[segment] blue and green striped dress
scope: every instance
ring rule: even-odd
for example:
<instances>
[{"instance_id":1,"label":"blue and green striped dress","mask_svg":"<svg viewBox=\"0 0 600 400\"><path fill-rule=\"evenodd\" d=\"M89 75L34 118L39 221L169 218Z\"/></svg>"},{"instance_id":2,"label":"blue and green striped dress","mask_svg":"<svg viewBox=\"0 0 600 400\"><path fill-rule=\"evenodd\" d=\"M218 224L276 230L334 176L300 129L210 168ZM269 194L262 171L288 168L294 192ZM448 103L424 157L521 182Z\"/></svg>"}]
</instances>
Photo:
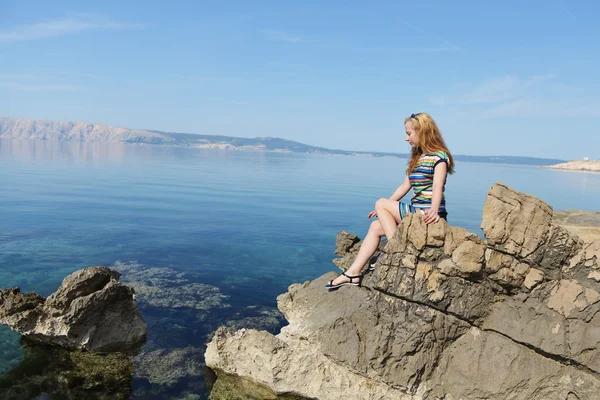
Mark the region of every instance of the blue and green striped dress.
<instances>
[{"instance_id":1,"label":"blue and green striped dress","mask_svg":"<svg viewBox=\"0 0 600 400\"><path fill-rule=\"evenodd\" d=\"M400 201L400 215L402 219L409 212L414 213L418 211L422 212L426 209L431 207L433 192L433 179L435 166L442 162L449 163L447 152L440 151L435 153L425 154L421 156L414 170L409 173L409 180L414 193L410 205ZM443 193L438 213L442 218L446 218L447 214L445 197ZM442 190L442 194L445 189L445 184L446 180L444 180L444 186Z\"/></svg>"}]
</instances>

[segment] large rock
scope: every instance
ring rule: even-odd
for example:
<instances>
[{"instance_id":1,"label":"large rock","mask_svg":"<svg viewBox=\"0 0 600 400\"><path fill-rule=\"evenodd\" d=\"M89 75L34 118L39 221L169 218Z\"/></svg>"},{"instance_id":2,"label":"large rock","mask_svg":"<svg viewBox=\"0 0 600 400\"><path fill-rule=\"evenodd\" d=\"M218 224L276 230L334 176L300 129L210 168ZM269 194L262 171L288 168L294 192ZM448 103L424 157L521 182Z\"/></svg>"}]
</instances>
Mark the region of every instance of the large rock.
<instances>
[{"instance_id":1,"label":"large rock","mask_svg":"<svg viewBox=\"0 0 600 400\"><path fill-rule=\"evenodd\" d=\"M28 339L36 342L56 345L70 349L84 349L94 351L125 351L133 349L143 343L146 337L146 326L136 305L133 289L119 283L120 273L105 267L89 267L82 270L77 271L66 277L57 291L46 299L34 293L24 294L17 288L0 290L0 323L5 324Z\"/></svg>"},{"instance_id":2,"label":"large rock","mask_svg":"<svg viewBox=\"0 0 600 400\"><path fill-rule=\"evenodd\" d=\"M361 287L345 287L328 293L323 285L337 275L332 272L310 282L290 286L288 293L278 296L278 306L290 323L276 336L253 330L231 332L224 329L217 332L206 352L206 363L217 375L211 399L235 398L402 399L426 400L491 399L567 400L597 398L600 387L600 241L584 241L554 221L552 208L539 199L497 184L490 189L484 209L482 224L485 240L460 228L448 226L445 221L426 226L421 215L408 215L382 250L372 274L365 275ZM344 261L336 263L343 269L355 256L359 241L343 231L338 237L336 254Z\"/></svg>"}]
</instances>

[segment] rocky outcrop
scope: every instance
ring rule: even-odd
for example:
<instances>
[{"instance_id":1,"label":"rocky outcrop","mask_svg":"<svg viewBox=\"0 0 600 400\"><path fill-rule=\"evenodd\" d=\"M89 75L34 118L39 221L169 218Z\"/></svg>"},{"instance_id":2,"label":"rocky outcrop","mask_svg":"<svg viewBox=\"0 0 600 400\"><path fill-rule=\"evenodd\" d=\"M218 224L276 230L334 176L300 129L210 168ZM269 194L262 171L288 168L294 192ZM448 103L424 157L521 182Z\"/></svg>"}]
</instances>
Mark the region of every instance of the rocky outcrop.
<instances>
[{"instance_id":1,"label":"rocky outcrop","mask_svg":"<svg viewBox=\"0 0 600 400\"><path fill-rule=\"evenodd\" d=\"M120 273L105 267L89 267L73 273L64 279L58 290L46 299L34 293L24 294L17 288L0 290L0 323L5 324L31 341L56 345L70 349L83 349L95 351L126 351L136 347L145 341L146 333L146 326L136 305L133 288L119 284Z\"/></svg>"},{"instance_id":2,"label":"rocky outcrop","mask_svg":"<svg viewBox=\"0 0 600 400\"><path fill-rule=\"evenodd\" d=\"M485 240L461 228L448 226L444 221L427 226L420 215L409 215L381 251L373 272L365 275L361 287L345 287L328 293L323 285L337 275L331 272L309 283L291 285L288 292L278 297L278 306L290 323L276 336L255 330L217 331L205 354L207 364L218 375L210 398L380 399L443 400L472 399L584 400L597 398L600 387L600 240L592 242L582 240L554 221L552 208L539 199L496 183L489 191L483 212L482 227ZM338 235L338 265L348 265L359 242L345 232Z\"/></svg>"},{"instance_id":3,"label":"rocky outcrop","mask_svg":"<svg viewBox=\"0 0 600 400\"><path fill-rule=\"evenodd\" d=\"M600 172L600 160L574 160L549 166L545 166L542 168L560 169L564 170L577 171L583 171Z\"/></svg>"}]
</instances>

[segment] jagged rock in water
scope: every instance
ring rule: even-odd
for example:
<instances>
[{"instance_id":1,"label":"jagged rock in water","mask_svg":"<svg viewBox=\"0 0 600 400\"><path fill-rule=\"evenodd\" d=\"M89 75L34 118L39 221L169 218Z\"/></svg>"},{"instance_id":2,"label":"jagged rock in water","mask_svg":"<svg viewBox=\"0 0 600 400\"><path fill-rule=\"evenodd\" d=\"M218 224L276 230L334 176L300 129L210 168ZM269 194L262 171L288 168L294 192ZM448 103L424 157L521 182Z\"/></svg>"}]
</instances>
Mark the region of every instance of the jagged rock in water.
<instances>
[{"instance_id":1,"label":"jagged rock in water","mask_svg":"<svg viewBox=\"0 0 600 400\"><path fill-rule=\"evenodd\" d=\"M450 226L444 221L426 226L421 215L408 215L382 250L374 272L366 274L360 287L345 287L329 293L323 286L337 274L329 273L313 281L290 286L288 292L278 297L278 306L290 323L276 336L256 330L218 331L206 351L206 364L218 375L210 398L269 398L368 399L454 400L463 399L522 399L535 400L596 399L600 388L600 240L584 241L557 223L551 207L539 199L513 190L501 183L490 188L483 212L482 225L485 240L461 228ZM358 241L342 231L338 237L336 254L342 258L355 256Z\"/></svg>"},{"instance_id":2,"label":"jagged rock in water","mask_svg":"<svg viewBox=\"0 0 600 400\"><path fill-rule=\"evenodd\" d=\"M55 345L70 349L84 349L94 351L128 351L142 344L146 337L146 326L136 305L133 288L119 284L120 273L105 267L89 267L73 273L64 279L58 290L46 299L34 293L24 294L17 288L0 290L0 323L5 324L31 341Z\"/></svg>"}]
</instances>

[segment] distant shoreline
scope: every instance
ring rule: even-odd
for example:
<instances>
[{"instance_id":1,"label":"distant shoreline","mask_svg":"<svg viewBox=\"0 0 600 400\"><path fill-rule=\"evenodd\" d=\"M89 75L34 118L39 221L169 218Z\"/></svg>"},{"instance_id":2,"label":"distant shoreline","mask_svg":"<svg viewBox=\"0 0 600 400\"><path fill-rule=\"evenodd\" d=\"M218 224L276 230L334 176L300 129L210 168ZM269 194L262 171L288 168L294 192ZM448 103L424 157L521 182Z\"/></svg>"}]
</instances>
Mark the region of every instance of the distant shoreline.
<instances>
[{"instance_id":1,"label":"distant shoreline","mask_svg":"<svg viewBox=\"0 0 600 400\"><path fill-rule=\"evenodd\" d=\"M272 147L262 143L256 144L246 144L239 146L225 142L219 142L195 144L185 143L151 143L143 141L111 140L112 141L92 140L79 141L75 140L63 140L55 138L19 137L13 137L0 135L0 139L8 140L31 141L71 144L93 144L151 146L179 147L202 150L231 151L243 151L267 153L343 156L382 158L394 158L407 159L409 154L360 151L335 150L304 145L311 148L300 150L296 149ZM481 156L456 154L452 156L456 162L461 162L523 166L527 166L549 168L558 161L563 160L518 156ZM263 138L247 139L248 140L259 140Z\"/></svg>"},{"instance_id":2,"label":"distant shoreline","mask_svg":"<svg viewBox=\"0 0 600 400\"><path fill-rule=\"evenodd\" d=\"M566 162L553 165L545 166L541 166L544 168L556 169L574 171L600 172L600 160L573 160Z\"/></svg>"},{"instance_id":3,"label":"distant shoreline","mask_svg":"<svg viewBox=\"0 0 600 400\"><path fill-rule=\"evenodd\" d=\"M371 157L384 157L407 158L409 154L386 152L341 150L309 145L291 140L274 137L263 137L247 138L217 135L212 135L166 132L153 130L121 128L103 124L67 121L52 121L23 119L0 117L0 138L30 140L42 140L68 142L124 143L131 144L166 145L197 148L203 148L227 150L243 150L285 153L336 155ZM461 161L483 163L540 166L548 166L559 163L564 163L565 160L533 157L515 156L482 156L453 154L455 161Z\"/></svg>"}]
</instances>

